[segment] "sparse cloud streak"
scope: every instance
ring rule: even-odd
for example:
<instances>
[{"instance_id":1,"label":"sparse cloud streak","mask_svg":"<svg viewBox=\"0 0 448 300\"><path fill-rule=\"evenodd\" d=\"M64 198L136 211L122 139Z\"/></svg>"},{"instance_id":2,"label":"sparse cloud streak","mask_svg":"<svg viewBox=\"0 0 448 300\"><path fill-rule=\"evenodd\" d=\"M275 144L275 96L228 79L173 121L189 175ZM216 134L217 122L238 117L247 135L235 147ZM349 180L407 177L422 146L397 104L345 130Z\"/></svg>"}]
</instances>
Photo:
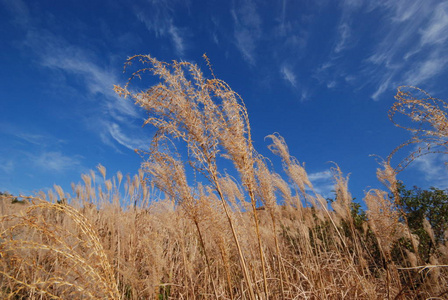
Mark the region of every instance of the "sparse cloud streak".
<instances>
[{"instance_id":1,"label":"sparse cloud streak","mask_svg":"<svg viewBox=\"0 0 448 300\"><path fill-rule=\"evenodd\" d=\"M446 189L448 186L448 166L444 163L448 161L448 154L430 154L419 157L415 160L411 166L420 172L425 180L427 185L430 185L442 189Z\"/></svg>"},{"instance_id":2,"label":"sparse cloud streak","mask_svg":"<svg viewBox=\"0 0 448 300\"><path fill-rule=\"evenodd\" d=\"M290 68L285 65L281 67L280 71L284 79L293 87L297 87L296 77Z\"/></svg>"},{"instance_id":3,"label":"sparse cloud streak","mask_svg":"<svg viewBox=\"0 0 448 300\"><path fill-rule=\"evenodd\" d=\"M174 6L176 1L155 1L149 4L139 4L134 8L134 12L137 18L143 23L144 23L148 31L153 32L157 38L161 38L168 37L171 41L172 45L176 51L177 55L181 57L185 55L185 51L187 47L187 43L184 34L186 30L179 27L174 24L173 10L172 6Z\"/></svg>"},{"instance_id":4,"label":"sparse cloud streak","mask_svg":"<svg viewBox=\"0 0 448 300\"><path fill-rule=\"evenodd\" d=\"M339 25L338 33L339 37L336 45L334 49L335 54L336 53L339 53L348 47L348 41L350 37L351 33L351 29L348 23L343 23Z\"/></svg>"},{"instance_id":5,"label":"sparse cloud streak","mask_svg":"<svg viewBox=\"0 0 448 300\"><path fill-rule=\"evenodd\" d=\"M257 11L256 3L250 0L243 0L238 2L238 5L231 12L234 23L234 31L235 45L241 53L243 57L249 64L254 65L256 64L256 51L258 42L261 37L261 19Z\"/></svg>"},{"instance_id":6,"label":"sparse cloud streak","mask_svg":"<svg viewBox=\"0 0 448 300\"><path fill-rule=\"evenodd\" d=\"M44 152L38 155L34 156L33 160L36 167L37 167L48 172L61 172L66 171L73 168L82 165L79 159L75 157L70 157L65 155L60 152L54 151L50 151L48 152Z\"/></svg>"},{"instance_id":7,"label":"sparse cloud streak","mask_svg":"<svg viewBox=\"0 0 448 300\"><path fill-rule=\"evenodd\" d=\"M142 149L148 146L146 141L144 139L140 138L131 137L123 133L123 132L119 125L115 123L110 123L108 127L109 132L112 138L117 142L128 149L133 151L137 149Z\"/></svg>"},{"instance_id":8,"label":"sparse cloud streak","mask_svg":"<svg viewBox=\"0 0 448 300\"><path fill-rule=\"evenodd\" d=\"M333 178L332 174L330 170L324 170L326 171L321 171L315 172L308 174L308 178L312 184L314 188L315 191L324 197L330 197L332 192L334 189L334 185Z\"/></svg>"}]
</instances>

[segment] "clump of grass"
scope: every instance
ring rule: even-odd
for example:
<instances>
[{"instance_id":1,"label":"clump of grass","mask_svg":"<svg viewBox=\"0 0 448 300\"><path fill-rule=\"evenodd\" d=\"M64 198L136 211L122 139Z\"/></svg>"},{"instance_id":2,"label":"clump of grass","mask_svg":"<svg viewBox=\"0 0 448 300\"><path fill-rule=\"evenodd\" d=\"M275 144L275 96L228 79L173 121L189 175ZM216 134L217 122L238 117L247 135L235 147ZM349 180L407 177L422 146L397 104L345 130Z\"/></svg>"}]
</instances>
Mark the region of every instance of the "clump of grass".
<instances>
[{"instance_id":1,"label":"clump of grass","mask_svg":"<svg viewBox=\"0 0 448 300\"><path fill-rule=\"evenodd\" d=\"M85 217L72 207L33 199L34 203L27 208L22 214L5 216L1 220L6 229L2 230L0 237L1 241L0 255L2 259L0 263L0 272L3 276L2 284L4 296L11 298L22 294L22 290L26 287L28 297L32 298L44 295L50 298L97 298L118 299L119 293L112 268L109 263L102 244L95 230Z\"/></svg>"}]
</instances>

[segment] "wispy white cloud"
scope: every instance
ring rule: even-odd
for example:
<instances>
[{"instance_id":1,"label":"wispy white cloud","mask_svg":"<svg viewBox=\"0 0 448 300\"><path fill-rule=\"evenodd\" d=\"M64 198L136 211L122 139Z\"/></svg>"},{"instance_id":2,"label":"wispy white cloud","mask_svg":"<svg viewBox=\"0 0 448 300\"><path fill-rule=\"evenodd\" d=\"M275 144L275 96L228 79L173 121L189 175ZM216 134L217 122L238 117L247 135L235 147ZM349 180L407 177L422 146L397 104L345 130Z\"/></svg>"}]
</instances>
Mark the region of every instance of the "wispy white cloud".
<instances>
[{"instance_id":1,"label":"wispy white cloud","mask_svg":"<svg viewBox=\"0 0 448 300\"><path fill-rule=\"evenodd\" d=\"M332 51L324 62L315 70L313 77L328 88L332 88L335 83L342 84L357 85L357 89L368 87L372 89L371 98L375 100L381 99L386 92L393 92L398 85L409 84L414 85L431 84L436 77L445 73L448 60L445 55L448 44L448 1L439 2L434 0L422 1L392 0L369 2L354 0L340 1L339 19L336 29L336 38L333 45ZM373 27L368 31L370 43L362 43L369 46L363 52L358 51L359 58L350 58L346 55L346 51L356 46L358 42L366 39L361 16L368 13L371 17L378 18L378 25ZM356 78L357 80L344 80L347 78Z\"/></svg>"},{"instance_id":2,"label":"wispy white cloud","mask_svg":"<svg viewBox=\"0 0 448 300\"><path fill-rule=\"evenodd\" d=\"M332 80L332 81L327 82L327 88L331 89L336 87L337 84L336 81Z\"/></svg>"},{"instance_id":3,"label":"wispy white cloud","mask_svg":"<svg viewBox=\"0 0 448 300\"><path fill-rule=\"evenodd\" d=\"M211 37L211 38L216 45L220 45L220 42L219 31L222 25L221 24L220 20L216 16L210 16L211 24L209 33Z\"/></svg>"},{"instance_id":4,"label":"wispy white cloud","mask_svg":"<svg viewBox=\"0 0 448 300\"><path fill-rule=\"evenodd\" d=\"M315 181L322 180L328 180L332 178L332 174L331 171L327 170L325 171L323 171L311 173L308 176L309 180L313 182Z\"/></svg>"},{"instance_id":5,"label":"wispy white cloud","mask_svg":"<svg viewBox=\"0 0 448 300\"><path fill-rule=\"evenodd\" d=\"M421 31L422 38L421 39L421 45L432 44L440 44L445 42L448 38L447 31L448 33L448 2L443 2L436 6L432 15L429 23L427 27Z\"/></svg>"},{"instance_id":6,"label":"wispy white cloud","mask_svg":"<svg viewBox=\"0 0 448 300\"><path fill-rule=\"evenodd\" d=\"M305 101L309 99L310 95L310 91L305 87L301 87L300 94L300 99L301 101Z\"/></svg>"},{"instance_id":7,"label":"wispy white cloud","mask_svg":"<svg viewBox=\"0 0 448 300\"><path fill-rule=\"evenodd\" d=\"M425 59L420 62L416 63L414 68L406 72L406 76L404 79L404 83L410 85L417 86L430 80L438 75L444 71L446 66L448 62L448 57L439 53L435 52L429 57Z\"/></svg>"},{"instance_id":8,"label":"wispy white cloud","mask_svg":"<svg viewBox=\"0 0 448 300\"><path fill-rule=\"evenodd\" d=\"M332 174L330 170L324 170L326 171L321 171L308 174L308 178L311 182L314 188L314 190L325 198L331 197L332 192L334 189L334 185L333 178Z\"/></svg>"},{"instance_id":9,"label":"wispy white cloud","mask_svg":"<svg viewBox=\"0 0 448 300\"><path fill-rule=\"evenodd\" d=\"M261 18L258 13L256 3L250 0L242 0L231 12L234 22L234 33L235 43L238 49L242 54L245 60L252 65L256 65L256 60L255 53L258 42L261 37Z\"/></svg>"},{"instance_id":10,"label":"wispy white cloud","mask_svg":"<svg viewBox=\"0 0 448 300\"><path fill-rule=\"evenodd\" d=\"M298 18L296 15L292 18L288 17L289 11L293 9L294 3L290 1L284 0L280 3L277 3L278 7L279 15L276 19L277 25L271 29L272 31L268 33L269 39L274 44L274 51L281 49L289 51L293 51L293 55L297 55L297 51L302 51L306 47L309 34L308 28L304 27L302 21L308 17L302 15ZM267 34L263 31L263 35Z\"/></svg>"},{"instance_id":11,"label":"wispy white cloud","mask_svg":"<svg viewBox=\"0 0 448 300\"><path fill-rule=\"evenodd\" d=\"M56 137L38 128L22 128L18 125L3 124L1 133L6 135L10 143L0 150L0 181L9 181L9 185L14 185L15 178L22 176L38 176L42 171L46 177L49 172L66 173L72 171L78 171L83 168L82 163L83 157L77 154L71 155L67 155L66 145L67 141Z\"/></svg>"},{"instance_id":12,"label":"wispy white cloud","mask_svg":"<svg viewBox=\"0 0 448 300\"><path fill-rule=\"evenodd\" d=\"M283 65L280 69L280 71L284 79L295 88L297 87L296 77L292 70L287 65Z\"/></svg>"},{"instance_id":13,"label":"wispy white cloud","mask_svg":"<svg viewBox=\"0 0 448 300\"><path fill-rule=\"evenodd\" d=\"M254 51L255 53L255 42L256 42L254 37L250 31L246 29L239 29L239 30L235 32L235 36L237 48L239 49L242 54L244 59L252 65L255 65L256 61Z\"/></svg>"},{"instance_id":14,"label":"wispy white cloud","mask_svg":"<svg viewBox=\"0 0 448 300\"><path fill-rule=\"evenodd\" d=\"M427 3L422 2L424 1L413 1L411 2L407 0L386 0L384 1L378 1L370 3L371 8L383 8L386 12L387 16L392 22L396 23L400 23L415 20L416 15L420 12L426 15L428 6L426 4L435 5L430 1L426 1Z\"/></svg>"},{"instance_id":15,"label":"wispy white cloud","mask_svg":"<svg viewBox=\"0 0 448 300\"><path fill-rule=\"evenodd\" d=\"M3 173L8 174L10 174L14 169L14 161L10 159L0 159L0 169Z\"/></svg>"},{"instance_id":16,"label":"wispy white cloud","mask_svg":"<svg viewBox=\"0 0 448 300\"><path fill-rule=\"evenodd\" d=\"M120 144L129 139L125 137L130 131L136 129L130 125L134 119L142 119L142 116L132 102L127 99L120 98L113 90L114 84L119 84L121 80L116 77L117 71L114 69L110 70L106 67L101 66L95 61L95 57L87 51L74 45L67 43L64 39L42 30L30 30L24 43L27 47L33 50L41 65L48 68L62 71L65 73L74 75L81 79L88 92L87 98L94 98L98 103L93 109L103 112L96 115L95 119L90 119L86 120L86 126L101 136L108 134L117 142ZM120 124L122 129L119 134L115 131L107 127L111 124ZM97 95L104 96L98 98Z\"/></svg>"},{"instance_id":17,"label":"wispy white cloud","mask_svg":"<svg viewBox=\"0 0 448 300\"><path fill-rule=\"evenodd\" d=\"M335 25L336 30L334 33L335 39L331 43L331 50L327 60L320 64L313 72L313 78L317 79L320 83L330 89L334 88L341 82L346 83L345 77L349 76L345 70L346 66L341 60L345 58L346 56L345 52L357 45L358 38L353 20L355 15L362 9L364 5L363 1L354 0L339 1L339 17L336 26Z\"/></svg>"},{"instance_id":18,"label":"wispy white cloud","mask_svg":"<svg viewBox=\"0 0 448 300\"><path fill-rule=\"evenodd\" d=\"M81 165L80 159L76 157L72 157L66 156L60 152L54 151L44 152L38 155L33 155L32 160L37 167L41 170L52 172L61 172L66 171L72 169Z\"/></svg>"},{"instance_id":19,"label":"wispy white cloud","mask_svg":"<svg viewBox=\"0 0 448 300\"><path fill-rule=\"evenodd\" d=\"M351 29L348 23L343 23L339 25L338 29L338 33L339 37L333 52L338 53L346 49L348 46L349 39L351 35Z\"/></svg>"},{"instance_id":20,"label":"wispy white cloud","mask_svg":"<svg viewBox=\"0 0 448 300\"><path fill-rule=\"evenodd\" d=\"M177 27L175 26L171 23L168 31L171 37L176 49L178 54L182 56L184 54L185 48L185 43L184 39L181 35L181 30Z\"/></svg>"},{"instance_id":21,"label":"wispy white cloud","mask_svg":"<svg viewBox=\"0 0 448 300\"><path fill-rule=\"evenodd\" d=\"M75 168L82 169L82 157L78 155L67 156L66 152L61 150L66 141L55 137L50 134L41 131L37 135L35 130L28 128L25 130L13 125L6 125L1 132L4 134L15 137L15 139L10 139L11 143L10 148L5 148L0 155L0 170L6 173L14 174L15 170L25 169L29 172L34 171L40 172L40 170L51 172L55 171L58 172L71 171Z\"/></svg>"},{"instance_id":22,"label":"wispy white cloud","mask_svg":"<svg viewBox=\"0 0 448 300\"><path fill-rule=\"evenodd\" d=\"M379 98L391 85L392 75L389 75L391 76L381 78L381 81L378 86L377 84L376 91L372 94L371 98L376 101L380 99Z\"/></svg>"},{"instance_id":23,"label":"wispy white cloud","mask_svg":"<svg viewBox=\"0 0 448 300\"><path fill-rule=\"evenodd\" d=\"M283 0L282 3L281 13L280 20L280 34L285 34L286 20L286 4L287 0Z\"/></svg>"},{"instance_id":24,"label":"wispy white cloud","mask_svg":"<svg viewBox=\"0 0 448 300\"><path fill-rule=\"evenodd\" d=\"M420 60L416 61L413 65L414 67L406 72L404 80L406 84L415 85L419 85L423 83L427 83L444 72L448 63L448 58L446 55L446 49L448 46L448 35L445 33L448 32L448 1L446 1L437 5L430 16L430 21L419 31L420 35L420 40L417 46L408 53L408 57L419 53L426 53Z\"/></svg>"},{"instance_id":25,"label":"wispy white cloud","mask_svg":"<svg viewBox=\"0 0 448 300\"><path fill-rule=\"evenodd\" d=\"M120 144L125 147L131 150L139 149L143 149L148 146L148 142L144 139L139 137L135 137L135 136L132 137L126 134L124 134L121 128L118 124L114 123L110 123L108 127L109 132L112 137Z\"/></svg>"},{"instance_id":26,"label":"wispy white cloud","mask_svg":"<svg viewBox=\"0 0 448 300\"><path fill-rule=\"evenodd\" d=\"M29 144L44 147L48 145L56 145L63 144L65 141L61 139L57 139L48 134L42 132L36 133L36 130L27 127L26 132L22 129L16 124L0 123L0 133L6 134L14 137L22 142L26 142L30 146Z\"/></svg>"},{"instance_id":27,"label":"wispy white cloud","mask_svg":"<svg viewBox=\"0 0 448 300\"><path fill-rule=\"evenodd\" d=\"M148 31L154 32L157 37L169 37L175 49L176 55L183 56L187 47L187 43L185 37L186 29L175 25L174 22L174 18L173 14L174 8L178 3L183 3L180 1L152 1L149 3L145 2L144 5L135 5L134 10L135 14L140 21L145 24Z\"/></svg>"},{"instance_id":28,"label":"wispy white cloud","mask_svg":"<svg viewBox=\"0 0 448 300\"><path fill-rule=\"evenodd\" d=\"M330 60L322 64L315 69L313 73L313 78L317 79L321 84L325 83L327 86L329 82L334 82L334 80L330 75L331 68L334 66L334 62Z\"/></svg>"},{"instance_id":29,"label":"wispy white cloud","mask_svg":"<svg viewBox=\"0 0 448 300\"><path fill-rule=\"evenodd\" d=\"M61 70L81 77L84 81L86 87L92 95L101 94L107 97L107 101L106 105L110 113L115 117L119 118L125 115L131 117L138 117L137 110L133 104L118 97L113 90L113 86L119 82L115 71L110 71L97 65L87 52L78 47L66 43L63 39L42 31L36 32L32 31L27 36L26 45L33 49L38 56L42 65L49 68Z\"/></svg>"},{"instance_id":30,"label":"wispy white cloud","mask_svg":"<svg viewBox=\"0 0 448 300\"><path fill-rule=\"evenodd\" d=\"M216 33L213 33L212 36L213 40L216 45L219 45L219 39Z\"/></svg>"},{"instance_id":31,"label":"wispy white cloud","mask_svg":"<svg viewBox=\"0 0 448 300\"><path fill-rule=\"evenodd\" d=\"M26 147L34 146L45 147L57 147L62 145L67 142L63 139L57 138L48 133L36 128L21 128L20 124L16 124L0 123L0 133L6 134L12 136L16 139L20 141L20 144L25 144L22 142L26 142Z\"/></svg>"},{"instance_id":32,"label":"wispy white cloud","mask_svg":"<svg viewBox=\"0 0 448 300\"><path fill-rule=\"evenodd\" d=\"M415 169L417 169L423 176L428 186L433 186L442 189L446 189L448 186L448 166L444 163L448 162L448 154L429 154L420 157L415 160L410 166Z\"/></svg>"},{"instance_id":33,"label":"wispy white cloud","mask_svg":"<svg viewBox=\"0 0 448 300\"><path fill-rule=\"evenodd\" d=\"M335 45L333 51L337 54L349 48L354 46L354 44L351 25L352 21L352 15L360 9L362 5L362 1L356 0L346 0L341 2L340 7L341 5L341 15L338 26L337 31L337 36Z\"/></svg>"},{"instance_id":34,"label":"wispy white cloud","mask_svg":"<svg viewBox=\"0 0 448 300\"><path fill-rule=\"evenodd\" d=\"M426 83L433 77L442 73L447 62L442 54L446 37L444 33L448 25L448 20L446 14L446 7L448 2L442 3L435 7L434 1L419 1L411 2L402 0L392 1L378 2L376 7L386 12L381 30L387 33L378 44L373 53L365 62L365 66L371 79L377 86L372 98L376 100L380 98L384 92L397 87L394 85L408 84L415 85ZM425 45L432 45L426 48Z\"/></svg>"}]
</instances>

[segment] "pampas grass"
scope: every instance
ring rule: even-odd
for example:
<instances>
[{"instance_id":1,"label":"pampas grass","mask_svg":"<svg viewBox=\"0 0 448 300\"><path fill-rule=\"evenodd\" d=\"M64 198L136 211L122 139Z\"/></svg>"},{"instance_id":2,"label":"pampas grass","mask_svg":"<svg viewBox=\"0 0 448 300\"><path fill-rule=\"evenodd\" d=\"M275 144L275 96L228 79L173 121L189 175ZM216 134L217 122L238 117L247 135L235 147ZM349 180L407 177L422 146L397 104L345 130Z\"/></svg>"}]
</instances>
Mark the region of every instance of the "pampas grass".
<instances>
[{"instance_id":1,"label":"pampas grass","mask_svg":"<svg viewBox=\"0 0 448 300\"><path fill-rule=\"evenodd\" d=\"M216 78L206 78L196 65L186 62L165 63L146 55L131 57L125 67L141 64L124 87L114 87L117 93L132 100L148 112L146 123L158 129L148 151L139 151L144 160L138 174L132 176L119 173L110 176L104 166L81 176L81 183L73 184L71 193L66 192L59 186L18 203L9 195L0 196L1 227L0 242L0 297L7 299L285 299L411 299L446 296L448 245L440 245L430 258L431 265L422 265L417 249L418 243L400 214L395 171L387 161L378 172L378 179L386 185L387 191L377 190L368 191L365 198L368 219L354 220L353 200L348 189L348 178L336 164L333 169L336 197L330 207L324 197L314 190L304 166L290 154L285 140L278 134L268 136L271 142L269 149L282 160L282 172L277 174L271 161L257 153L253 146L248 115L242 99L224 82ZM153 75L161 81L148 89L137 90L146 75ZM430 225L425 223L425 229L432 238ZM399 248L408 241L415 247Z\"/></svg>"}]
</instances>

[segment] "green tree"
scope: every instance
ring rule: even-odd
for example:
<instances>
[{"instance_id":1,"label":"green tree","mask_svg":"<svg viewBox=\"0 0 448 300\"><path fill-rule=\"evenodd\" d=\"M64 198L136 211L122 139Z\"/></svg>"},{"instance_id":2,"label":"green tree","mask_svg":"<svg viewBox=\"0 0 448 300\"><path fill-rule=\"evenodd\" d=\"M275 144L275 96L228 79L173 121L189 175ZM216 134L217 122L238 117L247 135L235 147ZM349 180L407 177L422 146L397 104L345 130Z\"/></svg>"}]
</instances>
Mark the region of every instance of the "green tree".
<instances>
[{"instance_id":1,"label":"green tree","mask_svg":"<svg viewBox=\"0 0 448 300\"><path fill-rule=\"evenodd\" d=\"M423 259L427 259L432 251L434 251L437 245L444 243L446 238L445 233L448 228L448 195L447 191L432 187L427 190L423 190L415 186L411 189L407 189L403 183L399 181L398 186L398 190L400 197L400 206L407 219L408 225L412 232L418 235L420 240L419 252Z\"/></svg>"},{"instance_id":2,"label":"green tree","mask_svg":"<svg viewBox=\"0 0 448 300\"><path fill-rule=\"evenodd\" d=\"M7 199L11 199L11 203L15 203L24 204L25 202L25 200L19 200L18 197L16 197L10 194L9 192L5 191L6 192L0 191L0 196L2 196L6 198Z\"/></svg>"}]
</instances>

